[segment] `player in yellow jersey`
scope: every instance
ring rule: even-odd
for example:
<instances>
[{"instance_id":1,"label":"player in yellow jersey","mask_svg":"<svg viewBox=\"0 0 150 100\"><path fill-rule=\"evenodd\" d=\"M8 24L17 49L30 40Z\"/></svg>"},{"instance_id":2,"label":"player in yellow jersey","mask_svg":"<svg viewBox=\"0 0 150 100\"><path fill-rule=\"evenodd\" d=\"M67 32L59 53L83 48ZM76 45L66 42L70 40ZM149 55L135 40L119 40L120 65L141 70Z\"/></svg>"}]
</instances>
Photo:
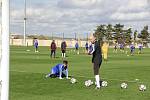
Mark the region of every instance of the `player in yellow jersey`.
<instances>
[{"instance_id":1,"label":"player in yellow jersey","mask_svg":"<svg viewBox=\"0 0 150 100\"><path fill-rule=\"evenodd\" d=\"M106 42L104 42L102 46L102 54L105 61L109 60L108 59L108 50L109 44Z\"/></svg>"}]
</instances>

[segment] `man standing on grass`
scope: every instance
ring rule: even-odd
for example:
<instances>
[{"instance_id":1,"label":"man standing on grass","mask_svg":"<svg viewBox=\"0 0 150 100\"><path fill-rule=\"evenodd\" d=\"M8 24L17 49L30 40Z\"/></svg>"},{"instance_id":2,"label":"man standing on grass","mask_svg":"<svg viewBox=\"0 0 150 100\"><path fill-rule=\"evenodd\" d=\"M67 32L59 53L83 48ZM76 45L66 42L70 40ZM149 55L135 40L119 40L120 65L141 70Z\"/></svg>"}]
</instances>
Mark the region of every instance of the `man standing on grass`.
<instances>
[{"instance_id":1,"label":"man standing on grass","mask_svg":"<svg viewBox=\"0 0 150 100\"><path fill-rule=\"evenodd\" d=\"M138 54L141 54L142 53L142 49L143 49L142 43L139 43L138 45L139 49Z\"/></svg>"},{"instance_id":2,"label":"man standing on grass","mask_svg":"<svg viewBox=\"0 0 150 100\"><path fill-rule=\"evenodd\" d=\"M107 61L108 59L108 52L109 44L106 42L104 42L102 46L102 52L104 60Z\"/></svg>"},{"instance_id":3,"label":"man standing on grass","mask_svg":"<svg viewBox=\"0 0 150 100\"><path fill-rule=\"evenodd\" d=\"M67 57L66 56L66 48L67 46L65 41L64 40L61 44L62 57L63 58Z\"/></svg>"},{"instance_id":4,"label":"man standing on grass","mask_svg":"<svg viewBox=\"0 0 150 100\"><path fill-rule=\"evenodd\" d=\"M56 49L56 45L55 40L53 40L50 47L51 49L51 55L50 55L52 59L52 56L53 54L55 59Z\"/></svg>"},{"instance_id":5,"label":"man standing on grass","mask_svg":"<svg viewBox=\"0 0 150 100\"><path fill-rule=\"evenodd\" d=\"M117 53L117 44L116 42L114 48L113 52L116 53Z\"/></svg>"},{"instance_id":6,"label":"man standing on grass","mask_svg":"<svg viewBox=\"0 0 150 100\"><path fill-rule=\"evenodd\" d=\"M88 43L87 41L85 45L86 53L88 53Z\"/></svg>"},{"instance_id":7,"label":"man standing on grass","mask_svg":"<svg viewBox=\"0 0 150 100\"><path fill-rule=\"evenodd\" d=\"M35 52L38 52L38 40L36 38L34 41Z\"/></svg>"},{"instance_id":8,"label":"man standing on grass","mask_svg":"<svg viewBox=\"0 0 150 100\"><path fill-rule=\"evenodd\" d=\"M100 82L99 71L102 61L102 56L101 52L100 41L97 41L95 35L92 35L92 37L90 37L91 42L93 45L93 49L91 53L92 54L93 54L92 60L94 73L96 82L96 89L100 89Z\"/></svg>"},{"instance_id":9,"label":"man standing on grass","mask_svg":"<svg viewBox=\"0 0 150 100\"><path fill-rule=\"evenodd\" d=\"M133 55L134 53L135 48L134 44L131 44L130 47L130 54Z\"/></svg>"},{"instance_id":10,"label":"man standing on grass","mask_svg":"<svg viewBox=\"0 0 150 100\"><path fill-rule=\"evenodd\" d=\"M78 40L75 45L75 49L77 53L78 55L79 53L79 47Z\"/></svg>"},{"instance_id":11,"label":"man standing on grass","mask_svg":"<svg viewBox=\"0 0 150 100\"><path fill-rule=\"evenodd\" d=\"M91 42L90 42L88 50L88 54L91 55L92 50L93 52L93 47Z\"/></svg>"}]
</instances>

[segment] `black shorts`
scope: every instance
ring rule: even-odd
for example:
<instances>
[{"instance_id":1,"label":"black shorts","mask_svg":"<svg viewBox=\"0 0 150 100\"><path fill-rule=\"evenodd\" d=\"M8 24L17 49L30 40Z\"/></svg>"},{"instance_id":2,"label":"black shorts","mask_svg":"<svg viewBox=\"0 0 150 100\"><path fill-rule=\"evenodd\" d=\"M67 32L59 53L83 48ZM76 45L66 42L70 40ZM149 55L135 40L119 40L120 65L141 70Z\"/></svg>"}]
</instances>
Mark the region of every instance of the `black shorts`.
<instances>
[{"instance_id":1,"label":"black shorts","mask_svg":"<svg viewBox=\"0 0 150 100\"><path fill-rule=\"evenodd\" d=\"M88 47L86 47L87 52L88 51Z\"/></svg>"},{"instance_id":2,"label":"black shorts","mask_svg":"<svg viewBox=\"0 0 150 100\"><path fill-rule=\"evenodd\" d=\"M143 48L139 48L140 52L142 49Z\"/></svg>"},{"instance_id":3,"label":"black shorts","mask_svg":"<svg viewBox=\"0 0 150 100\"><path fill-rule=\"evenodd\" d=\"M78 48L74 48L77 50L78 50Z\"/></svg>"},{"instance_id":4,"label":"black shorts","mask_svg":"<svg viewBox=\"0 0 150 100\"><path fill-rule=\"evenodd\" d=\"M62 50L62 53L65 53L66 51L67 50Z\"/></svg>"},{"instance_id":5,"label":"black shorts","mask_svg":"<svg viewBox=\"0 0 150 100\"><path fill-rule=\"evenodd\" d=\"M98 75L99 73L99 71L102 61L99 63L93 63L93 65L94 75Z\"/></svg>"},{"instance_id":6,"label":"black shorts","mask_svg":"<svg viewBox=\"0 0 150 100\"><path fill-rule=\"evenodd\" d=\"M55 50L51 50L51 54L56 52L55 51Z\"/></svg>"}]
</instances>

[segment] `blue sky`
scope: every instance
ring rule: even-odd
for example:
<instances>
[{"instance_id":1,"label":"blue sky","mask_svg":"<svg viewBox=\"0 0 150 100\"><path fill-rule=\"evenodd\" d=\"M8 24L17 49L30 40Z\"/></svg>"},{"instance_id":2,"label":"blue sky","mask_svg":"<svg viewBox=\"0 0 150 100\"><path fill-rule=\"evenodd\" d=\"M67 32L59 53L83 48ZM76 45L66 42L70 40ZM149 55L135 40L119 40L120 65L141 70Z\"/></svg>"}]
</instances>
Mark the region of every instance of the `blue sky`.
<instances>
[{"instance_id":1,"label":"blue sky","mask_svg":"<svg viewBox=\"0 0 150 100\"><path fill-rule=\"evenodd\" d=\"M85 36L83 33L92 32L93 32L97 25L102 24L113 24L120 23L125 25L125 28L132 27L133 29L137 29L140 31L143 27L145 25L150 25L150 0L26 0L27 2L27 33L30 34L40 34L51 35L51 33L56 33L58 34L65 33L66 36L70 37L76 32ZM24 6L24 0L10 0L11 2L11 18L11 32L21 34L23 34L23 20L24 14L23 10Z\"/></svg>"}]
</instances>

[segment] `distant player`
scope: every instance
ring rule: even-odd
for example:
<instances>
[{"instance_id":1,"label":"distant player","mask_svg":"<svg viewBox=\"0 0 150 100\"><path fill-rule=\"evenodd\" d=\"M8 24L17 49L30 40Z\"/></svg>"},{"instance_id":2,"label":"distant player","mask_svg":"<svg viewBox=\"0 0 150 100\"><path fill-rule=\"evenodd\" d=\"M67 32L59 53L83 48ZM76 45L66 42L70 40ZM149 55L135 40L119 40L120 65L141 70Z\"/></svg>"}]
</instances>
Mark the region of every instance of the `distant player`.
<instances>
[{"instance_id":1,"label":"distant player","mask_svg":"<svg viewBox=\"0 0 150 100\"><path fill-rule=\"evenodd\" d=\"M56 66L52 67L51 72L46 75L46 78L51 77L52 78L59 77L59 79L63 79L63 77L66 77L68 80L68 61L64 60L63 63L64 64L57 64Z\"/></svg>"},{"instance_id":2,"label":"distant player","mask_svg":"<svg viewBox=\"0 0 150 100\"><path fill-rule=\"evenodd\" d=\"M141 54L142 52L143 47L142 43L139 43L138 46L139 49L138 54Z\"/></svg>"},{"instance_id":3,"label":"distant player","mask_svg":"<svg viewBox=\"0 0 150 100\"><path fill-rule=\"evenodd\" d=\"M79 53L79 45L77 41L75 45L75 49L77 53L78 55Z\"/></svg>"},{"instance_id":4,"label":"distant player","mask_svg":"<svg viewBox=\"0 0 150 100\"><path fill-rule=\"evenodd\" d=\"M109 44L106 42L104 42L102 48L102 52L104 60L107 61L108 59L108 52Z\"/></svg>"},{"instance_id":5,"label":"distant player","mask_svg":"<svg viewBox=\"0 0 150 100\"><path fill-rule=\"evenodd\" d=\"M38 49L38 40L36 38L34 41L35 52L39 52Z\"/></svg>"},{"instance_id":6,"label":"distant player","mask_svg":"<svg viewBox=\"0 0 150 100\"><path fill-rule=\"evenodd\" d=\"M51 55L50 55L52 59L52 56L53 54L55 59L56 49L57 48L56 45L55 40L53 40L50 47L51 51Z\"/></svg>"},{"instance_id":7,"label":"distant player","mask_svg":"<svg viewBox=\"0 0 150 100\"><path fill-rule=\"evenodd\" d=\"M135 47L132 43L130 46L130 54L133 55L134 53Z\"/></svg>"},{"instance_id":8,"label":"distant player","mask_svg":"<svg viewBox=\"0 0 150 100\"><path fill-rule=\"evenodd\" d=\"M88 54L91 55L92 50L93 52L93 48L94 44L93 46L91 42L90 42L88 50Z\"/></svg>"},{"instance_id":9,"label":"distant player","mask_svg":"<svg viewBox=\"0 0 150 100\"><path fill-rule=\"evenodd\" d=\"M94 45L93 48L92 52L90 53L93 54L92 60L94 73L96 82L96 89L100 89L100 82L99 71L102 61L102 56L101 52L100 41L97 41L95 36L93 34L91 38L90 36L91 40L90 38L92 44Z\"/></svg>"},{"instance_id":10,"label":"distant player","mask_svg":"<svg viewBox=\"0 0 150 100\"><path fill-rule=\"evenodd\" d=\"M117 53L117 44L115 44L113 52L116 53Z\"/></svg>"},{"instance_id":11,"label":"distant player","mask_svg":"<svg viewBox=\"0 0 150 100\"><path fill-rule=\"evenodd\" d=\"M88 53L90 56L93 49L92 44L89 44Z\"/></svg>"},{"instance_id":12,"label":"distant player","mask_svg":"<svg viewBox=\"0 0 150 100\"><path fill-rule=\"evenodd\" d=\"M87 54L88 52L88 42L86 42L85 47Z\"/></svg>"},{"instance_id":13,"label":"distant player","mask_svg":"<svg viewBox=\"0 0 150 100\"><path fill-rule=\"evenodd\" d=\"M120 51L123 52L124 52L124 44L122 42L120 45Z\"/></svg>"},{"instance_id":14,"label":"distant player","mask_svg":"<svg viewBox=\"0 0 150 100\"><path fill-rule=\"evenodd\" d=\"M64 40L61 44L62 57L63 58L67 57L66 56L66 48L67 46L65 41Z\"/></svg>"}]
</instances>

